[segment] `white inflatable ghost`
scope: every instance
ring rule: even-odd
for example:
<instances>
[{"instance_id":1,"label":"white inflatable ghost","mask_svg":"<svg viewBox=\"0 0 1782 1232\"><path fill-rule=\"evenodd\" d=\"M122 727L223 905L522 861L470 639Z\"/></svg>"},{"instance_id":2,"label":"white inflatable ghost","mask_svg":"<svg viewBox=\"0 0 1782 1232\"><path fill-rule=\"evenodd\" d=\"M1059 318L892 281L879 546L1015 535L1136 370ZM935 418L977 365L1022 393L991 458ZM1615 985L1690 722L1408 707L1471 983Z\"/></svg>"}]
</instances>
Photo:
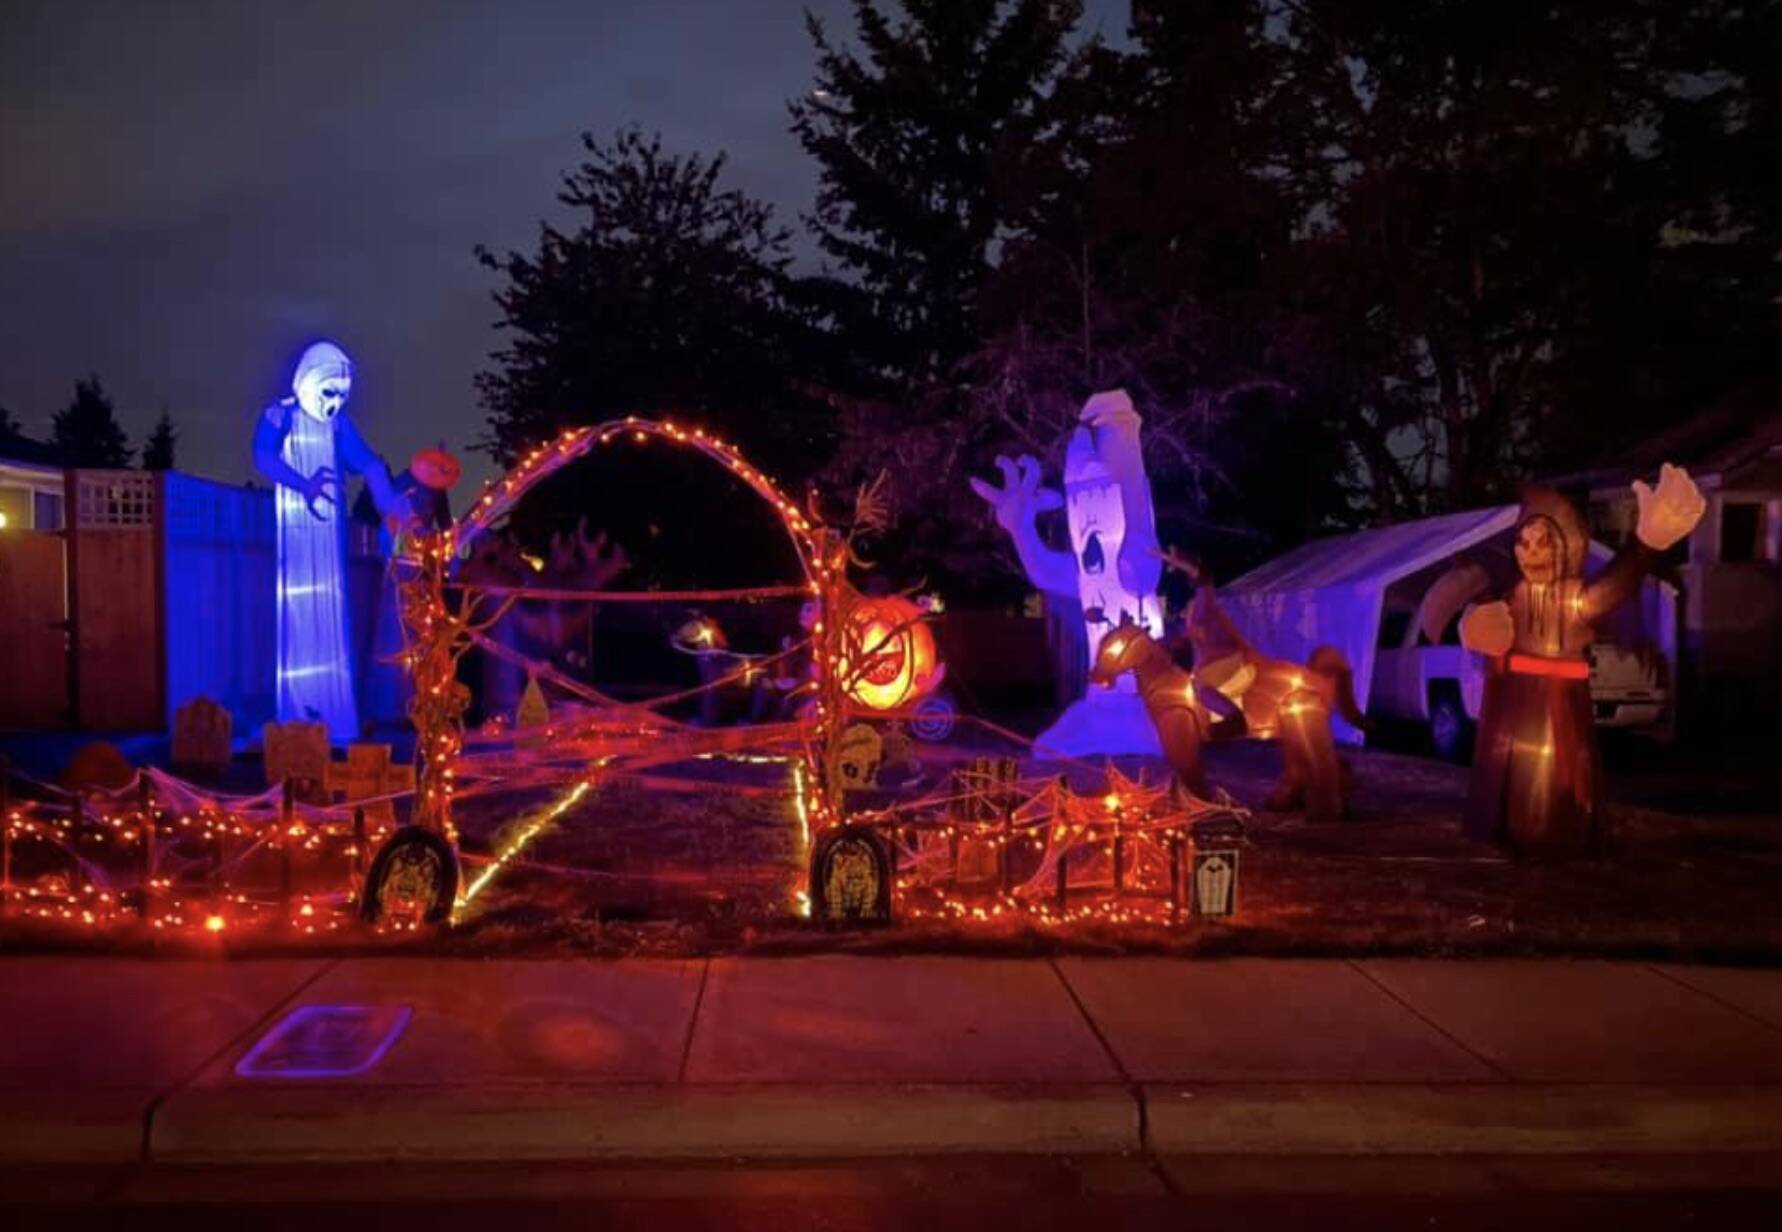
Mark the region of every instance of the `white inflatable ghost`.
<instances>
[{"instance_id":1,"label":"white inflatable ghost","mask_svg":"<svg viewBox=\"0 0 1782 1232\"><path fill-rule=\"evenodd\" d=\"M1154 637L1162 637L1162 607L1156 591L1161 571L1151 494L1140 447L1141 420L1125 390L1098 393L1086 401L1066 453L1063 496L1040 486L1040 463L1031 456L995 459L1005 483L1000 489L974 477L973 490L992 505L1000 525L1009 532L1030 582L1043 591L1079 602L1085 619L1087 662L1092 662L1103 637L1123 623L1138 624ZM1090 686L1037 741L1042 751L1070 755L1162 752L1155 731L1129 674L1111 688ZM1047 546L1037 528L1037 514L1064 505L1072 549L1068 552Z\"/></svg>"}]
</instances>

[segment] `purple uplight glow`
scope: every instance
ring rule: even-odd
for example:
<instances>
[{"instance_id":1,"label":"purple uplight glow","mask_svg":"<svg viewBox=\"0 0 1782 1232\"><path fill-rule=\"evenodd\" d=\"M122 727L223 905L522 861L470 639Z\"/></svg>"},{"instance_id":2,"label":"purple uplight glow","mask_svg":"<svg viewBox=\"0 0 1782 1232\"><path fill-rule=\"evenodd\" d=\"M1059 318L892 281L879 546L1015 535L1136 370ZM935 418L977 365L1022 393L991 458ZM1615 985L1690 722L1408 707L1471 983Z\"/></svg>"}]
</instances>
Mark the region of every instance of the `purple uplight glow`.
<instances>
[{"instance_id":1,"label":"purple uplight glow","mask_svg":"<svg viewBox=\"0 0 1782 1232\"><path fill-rule=\"evenodd\" d=\"M396 1043L411 1019L413 1011L409 1006L361 1006L305 1005L290 1012L277 1022L238 1062L233 1070L238 1077L254 1079L313 1079L354 1077L370 1071Z\"/></svg>"}]
</instances>

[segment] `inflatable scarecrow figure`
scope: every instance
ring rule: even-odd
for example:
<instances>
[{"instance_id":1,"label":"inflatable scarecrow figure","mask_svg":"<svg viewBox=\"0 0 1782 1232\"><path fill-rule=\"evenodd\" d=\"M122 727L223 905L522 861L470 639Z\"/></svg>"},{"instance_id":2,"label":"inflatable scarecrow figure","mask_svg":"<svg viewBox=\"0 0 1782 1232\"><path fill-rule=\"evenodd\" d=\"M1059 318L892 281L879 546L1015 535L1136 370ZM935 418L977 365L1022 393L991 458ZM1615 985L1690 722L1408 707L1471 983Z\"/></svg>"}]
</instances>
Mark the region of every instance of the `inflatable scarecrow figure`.
<instances>
[{"instance_id":1,"label":"inflatable scarecrow figure","mask_svg":"<svg viewBox=\"0 0 1782 1232\"><path fill-rule=\"evenodd\" d=\"M322 340L305 349L292 378L293 395L267 406L259 417L252 445L256 469L275 485L277 540L277 714L281 721L323 721L334 739L356 739L359 727L346 624L346 522L341 467L363 474L380 516L407 524L407 504L395 490L384 461L369 447L343 412L352 384L352 363L338 346Z\"/></svg>"},{"instance_id":2,"label":"inflatable scarecrow figure","mask_svg":"<svg viewBox=\"0 0 1782 1232\"><path fill-rule=\"evenodd\" d=\"M1089 658L1112 629L1132 624L1157 637L1162 634L1162 605L1156 590L1160 574L1153 506L1140 441L1141 420L1124 390L1097 393L1086 401L1066 451L1063 493L1040 487L1040 464L1033 456L995 459L1004 481L1001 489L973 477L972 489L993 508L998 523L1009 533L1031 584L1048 595L1078 604L1087 630L1083 655ZM1068 705L1063 715L1035 741L1042 754L1157 754L1161 748L1134 684L1123 678L1115 687L1091 689ZM1038 528L1039 513L1063 507L1070 537L1068 551L1047 545Z\"/></svg>"},{"instance_id":3,"label":"inflatable scarecrow figure","mask_svg":"<svg viewBox=\"0 0 1782 1232\"><path fill-rule=\"evenodd\" d=\"M1569 500L1548 488L1530 488L1524 493L1514 552L1522 578L1506 600L1469 609L1459 627L1463 646L1490 657L1465 816L1467 834L1531 854L1583 854L1595 850L1600 840L1598 819L1601 767L1595 738L1586 651L1593 639L1593 623L1632 595L1658 555L1686 537L1700 520L1706 503L1684 470L1665 464L1655 490L1636 480L1633 486L1639 508L1635 542L1622 550L1599 577L1587 582L1582 574L1589 544L1587 525Z\"/></svg>"}]
</instances>

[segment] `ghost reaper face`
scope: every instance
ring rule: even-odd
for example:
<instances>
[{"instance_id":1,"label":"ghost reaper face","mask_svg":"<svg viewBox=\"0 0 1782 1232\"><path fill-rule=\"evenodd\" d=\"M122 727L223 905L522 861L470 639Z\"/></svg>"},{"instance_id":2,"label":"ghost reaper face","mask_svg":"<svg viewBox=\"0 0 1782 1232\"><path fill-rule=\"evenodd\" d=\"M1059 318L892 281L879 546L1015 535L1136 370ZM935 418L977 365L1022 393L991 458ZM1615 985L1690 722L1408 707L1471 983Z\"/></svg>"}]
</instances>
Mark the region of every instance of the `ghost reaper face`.
<instances>
[{"instance_id":1,"label":"ghost reaper face","mask_svg":"<svg viewBox=\"0 0 1782 1232\"><path fill-rule=\"evenodd\" d=\"M1559 568L1560 537L1554 522L1543 516L1534 516L1524 522L1519 530L1514 550L1519 568L1529 582L1539 585L1549 584L1557 579Z\"/></svg>"},{"instance_id":2,"label":"ghost reaper face","mask_svg":"<svg viewBox=\"0 0 1782 1232\"><path fill-rule=\"evenodd\" d=\"M307 349L299 361L292 383L293 391L303 412L320 423L330 424L342 411L350 394L352 382L352 365L345 353L332 343L318 342Z\"/></svg>"}]
</instances>

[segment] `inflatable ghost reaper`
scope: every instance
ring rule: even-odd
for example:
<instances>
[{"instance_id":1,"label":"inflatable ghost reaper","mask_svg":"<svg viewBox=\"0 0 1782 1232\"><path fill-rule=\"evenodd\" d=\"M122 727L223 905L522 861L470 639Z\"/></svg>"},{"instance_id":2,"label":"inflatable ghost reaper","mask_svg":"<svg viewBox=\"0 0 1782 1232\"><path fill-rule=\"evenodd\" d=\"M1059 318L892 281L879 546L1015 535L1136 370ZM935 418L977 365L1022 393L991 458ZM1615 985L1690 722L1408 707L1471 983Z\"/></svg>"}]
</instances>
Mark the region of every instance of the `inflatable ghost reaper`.
<instances>
[{"instance_id":1,"label":"inflatable ghost reaper","mask_svg":"<svg viewBox=\"0 0 1782 1232\"><path fill-rule=\"evenodd\" d=\"M1706 503L1684 470L1665 464L1656 491L1637 481L1638 520L1635 538L1596 579L1587 582L1582 574L1590 540L1586 525L1571 501L1547 488L1525 491L1514 552L1522 577L1506 600L1471 608L1463 618L1459 634L1465 647L1488 656L1488 669L1465 817L1467 833L1531 854L1584 854L1595 850L1600 839L1598 819L1601 767L1595 738L1586 651L1593 639L1593 623L1632 595L1660 553L1686 537L1701 518Z\"/></svg>"},{"instance_id":2,"label":"inflatable ghost reaper","mask_svg":"<svg viewBox=\"0 0 1782 1232\"><path fill-rule=\"evenodd\" d=\"M1161 570L1150 489L1140 447L1140 418L1125 391L1094 394L1085 404L1066 452L1063 495L1040 487L1040 464L1033 456L995 459L1004 481L1001 489L974 477L972 489L992 506L999 523L1010 535L1031 583L1045 593L1077 602L1084 614L1086 651L1093 652L1111 630L1123 624L1134 625L1154 637L1162 634L1162 610L1156 590ZM1093 687L1070 704L1062 716L1036 742L1041 751L1075 755L1098 753L1160 753L1159 741L1131 677L1122 677L1111 687ZM1068 527L1070 551L1050 547L1038 532L1038 514L1063 506Z\"/></svg>"},{"instance_id":3,"label":"inflatable ghost reaper","mask_svg":"<svg viewBox=\"0 0 1782 1232\"><path fill-rule=\"evenodd\" d=\"M346 520L341 467L363 474L380 515L405 519L406 506L394 488L386 464L365 442L344 412L352 384L352 362L338 346L322 340L304 350L292 379L293 395L267 406L259 417L252 445L257 470L275 485L277 536L277 712L280 720L323 721L334 739L355 739L359 730L346 624Z\"/></svg>"}]
</instances>

